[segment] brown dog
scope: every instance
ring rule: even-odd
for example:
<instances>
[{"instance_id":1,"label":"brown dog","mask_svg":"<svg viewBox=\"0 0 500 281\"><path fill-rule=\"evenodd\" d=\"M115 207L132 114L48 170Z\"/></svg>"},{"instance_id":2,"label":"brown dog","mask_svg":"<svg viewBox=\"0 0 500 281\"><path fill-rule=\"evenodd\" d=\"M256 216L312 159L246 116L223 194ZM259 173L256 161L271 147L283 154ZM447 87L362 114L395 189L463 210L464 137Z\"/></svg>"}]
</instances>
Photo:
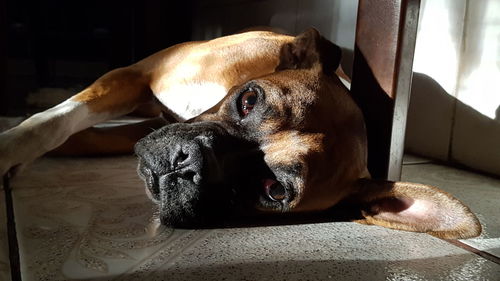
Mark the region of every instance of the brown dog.
<instances>
[{"instance_id":1,"label":"brown dog","mask_svg":"<svg viewBox=\"0 0 500 281\"><path fill-rule=\"evenodd\" d=\"M360 207L364 218L361 222L404 230L424 232L443 238L464 238L479 235L482 226L466 206L450 195L431 186L371 180L366 165L366 137L362 114L335 73L340 60L340 49L319 35L316 30L310 30L296 37L292 37L269 32L248 32L207 41L181 44L155 54L131 66L115 70L103 76L89 87L62 104L34 116L0 136L1 173L31 160L63 143L71 135L106 119L127 113L155 96L176 120L189 122L170 124L140 140L135 147L139 160L138 172L145 182L152 199L160 205L162 222L170 225L195 226L221 218L232 210L238 214L277 212L307 212L325 210L343 201ZM103 132L92 129L78 133L89 145L80 144L84 153L109 152L126 152L146 131L136 124L126 128ZM82 138L72 138L70 142L80 142Z\"/></svg>"}]
</instances>

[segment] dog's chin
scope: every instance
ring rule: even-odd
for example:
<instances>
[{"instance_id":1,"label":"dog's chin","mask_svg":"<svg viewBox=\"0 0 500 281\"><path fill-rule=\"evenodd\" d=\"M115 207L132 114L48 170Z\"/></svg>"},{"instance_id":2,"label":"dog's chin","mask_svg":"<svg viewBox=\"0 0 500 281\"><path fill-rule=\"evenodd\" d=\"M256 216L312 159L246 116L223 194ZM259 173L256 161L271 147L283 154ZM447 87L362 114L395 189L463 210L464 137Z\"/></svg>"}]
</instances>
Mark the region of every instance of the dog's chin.
<instances>
[{"instance_id":1,"label":"dog's chin","mask_svg":"<svg viewBox=\"0 0 500 281\"><path fill-rule=\"evenodd\" d=\"M224 219L231 213L232 206L231 205L232 200L219 191L220 188L212 185L196 184L189 180L177 179L175 183L166 182L160 186L160 196L159 200L152 199L159 207L160 219L161 223L167 226L179 228L201 228L215 226L221 224Z\"/></svg>"},{"instance_id":2,"label":"dog's chin","mask_svg":"<svg viewBox=\"0 0 500 281\"><path fill-rule=\"evenodd\" d=\"M171 208L171 206L167 206L160 211L160 220L162 224L168 227L177 228L189 229L206 228L214 228L218 227L223 226L228 218L224 220L223 214L215 215L217 214L212 214L197 212L187 208L181 209L175 208Z\"/></svg>"}]
</instances>

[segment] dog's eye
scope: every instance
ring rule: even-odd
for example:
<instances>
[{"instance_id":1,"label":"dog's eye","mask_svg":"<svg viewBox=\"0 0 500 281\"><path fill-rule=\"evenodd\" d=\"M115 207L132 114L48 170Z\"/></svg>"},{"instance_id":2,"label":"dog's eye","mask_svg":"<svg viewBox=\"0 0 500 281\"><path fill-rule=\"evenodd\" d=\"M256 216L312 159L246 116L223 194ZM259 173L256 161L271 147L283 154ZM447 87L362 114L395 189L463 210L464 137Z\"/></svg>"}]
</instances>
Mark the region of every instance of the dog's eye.
<instances>
[{"instance_id":1,"label":"dog's eye","mask_svg":"<svg viewBox=\"0 0 500 281\"><path fill-rule=\"evenodd\" d=\"M250 90L245 92L240 96L240 98L241 114L244 116L248 115L253 109L257 101L257 95L255 91Z\"/></svg>"},{"instance_id":2,"label":"dog's eye","mask_svg":"<svg viewBox=\"0 0 500 281\"><path fill-rule=\"evenodd\" d=\"M265 180L264 185L265 193L268 199L269 199L273 201L282 201L286 199L287 197L287 193L285 188L281 183L274 180L267 179L269 180Z\"/></svg>"}]
</instances>

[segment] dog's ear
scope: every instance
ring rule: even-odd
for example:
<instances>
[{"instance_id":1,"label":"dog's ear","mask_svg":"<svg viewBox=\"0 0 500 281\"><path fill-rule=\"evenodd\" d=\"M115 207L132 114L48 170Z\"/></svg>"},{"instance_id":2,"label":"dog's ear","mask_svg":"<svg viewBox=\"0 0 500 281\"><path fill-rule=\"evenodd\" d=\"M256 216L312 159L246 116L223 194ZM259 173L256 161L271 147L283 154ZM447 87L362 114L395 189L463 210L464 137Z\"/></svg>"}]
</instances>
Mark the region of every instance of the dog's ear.
<instances>
[{"instance_id":1,"label":"dog's ear","mask_svg":"<svg viewBox=\"0 0 500 281\"><path fill-rule=\"evenodd\" d=\"M293 41L282 46L280 53L280 61L275 70L277 71L289 69L304 69L311 68L317 65L321 67L323 72L328 75L332 75L339 66L342 51L339 47L323 37L319 33L316 29L311 28L296 37Z\"/></svg>"},{"instance_id":2,"label":"dog's ear","mask_svg":"<svg viewBox=\"0 0 500 281\"><path fill-rule=\"evenodd\" d=\"M449 194L435 187L421 184L363 179L359 183L359 192L353 197L362 205L361 214L365 218L356 222L377 225L394 229L427 233L440 238L451 239L462 239L478 236L481 232L481 226L478 220L468 207Z\"/></svg>"}]
</instances>

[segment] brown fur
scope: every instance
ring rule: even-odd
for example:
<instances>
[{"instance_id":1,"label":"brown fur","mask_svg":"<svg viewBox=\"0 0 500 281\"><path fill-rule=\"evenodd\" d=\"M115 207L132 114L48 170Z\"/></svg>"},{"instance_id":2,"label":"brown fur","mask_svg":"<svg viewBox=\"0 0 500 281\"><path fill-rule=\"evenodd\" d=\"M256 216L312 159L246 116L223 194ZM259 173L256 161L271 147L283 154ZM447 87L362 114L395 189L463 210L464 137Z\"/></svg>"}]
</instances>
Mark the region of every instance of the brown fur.
<instances>
[{"instance_id":1,"label":"brown fur","mask_svg":"<svg viewBox=\"0 0 500 281\"><path fill-rule=\"evenodd\" d=\"M130 112L140 104L147 102L151 100L151 91L148 86L149 82L148 78L141 70L131 65L130 67L116 69L106 74L80 93L70 99L87 104L90 110L97 113L106 112L115 112L126 113Z\"/></svg>"}]
</instances>

